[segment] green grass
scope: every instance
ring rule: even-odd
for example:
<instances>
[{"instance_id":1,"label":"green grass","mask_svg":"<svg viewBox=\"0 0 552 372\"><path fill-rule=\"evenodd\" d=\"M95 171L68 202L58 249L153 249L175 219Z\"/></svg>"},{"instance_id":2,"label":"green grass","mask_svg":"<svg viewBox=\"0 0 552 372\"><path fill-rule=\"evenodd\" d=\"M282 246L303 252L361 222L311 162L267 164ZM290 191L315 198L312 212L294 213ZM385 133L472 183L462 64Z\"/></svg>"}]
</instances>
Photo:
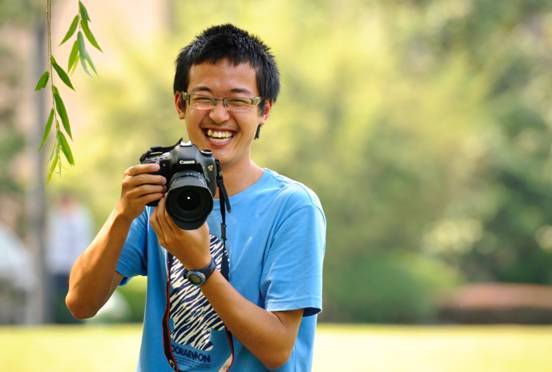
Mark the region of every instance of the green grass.
<instances>
[{"instance_id":1,"label":"green grass","mask_svg":"<svg viewBox=\"0 0 552 372\"><path fill-rule=\"evenodd\" d=\"M141 330L139 326L48 326L44 327L0 327L0 371L13 372L50 372L81 371L85 372L130 371L135 371L140 343L140 334Z\"/></svg>"},{"instance_id":2,"label":"green grass","mask_svg":"<svg viewBox=\"0 0 552 372\"><path fill-rule=\"evenodd\" d=\"M552 327L488 326L431 326L425 327L403 326L333 326L327 325L320 328L316 342L315 371L334 371L439 372L542 372L552 370Z\"/></svg>"},{"instance_id":3,"label":"green grass","mask_svg":"<svg viewBox=\"0 0 552 372\"><path fill-rule=\"evenodd\" d=\"M323 324L319 328L316 341L314 371L345 371L466 372L538 372L550 370L552 363L552 327L491 326L487 327L447 326L348 326ZM141 326L69 326L65 327L0 327L0 370L17 372L38 371L46 372L53 371L135 371L140 341Z\"/></svg>"}]
</instances>

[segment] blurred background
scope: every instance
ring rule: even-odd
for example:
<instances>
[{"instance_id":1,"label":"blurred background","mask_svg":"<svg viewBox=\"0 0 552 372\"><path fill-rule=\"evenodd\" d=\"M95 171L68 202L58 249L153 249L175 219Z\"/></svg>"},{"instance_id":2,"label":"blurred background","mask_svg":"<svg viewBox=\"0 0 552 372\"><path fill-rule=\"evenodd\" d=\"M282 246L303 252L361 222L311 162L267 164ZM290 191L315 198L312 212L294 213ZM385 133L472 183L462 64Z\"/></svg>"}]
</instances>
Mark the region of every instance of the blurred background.
<instances>
[{"instance_id":1,"label":"blurred background","mask_svg":"<svg viewBox=\"0 0 552 372\"><path fill-rule=\"evenodd\" d=\"M94 33L104 52L89 49L99 74L90 79L79 67L72 77L77 92L59 87L72 121L75 167L66 166L44 186L48 150L37 151L49 104L45 92L32 92L45 63L44 2L36 0L1 1L0 11L0 322L7 324L35 324L71 322L60 303L69 266L99 228L118 198L122 172L153 144L172 144L186 133L173 108L172 83L176 53L197 34L210 25L231 22L261 37L272 49L281 70L282 92L259 141L253 147L257 162L309 185L320 197L328 220L322 323L418 324L423 325L476 323L552 324L552 61L552 0L333 0L201 1L152 0L86 1ZM120 290L93 322L139 322L143 315L145 281L138 278ZM71 44L58 46L79 6L76 0L53 1L52 34L55 58L66 66Z\"/></svg>"}]
</instances>

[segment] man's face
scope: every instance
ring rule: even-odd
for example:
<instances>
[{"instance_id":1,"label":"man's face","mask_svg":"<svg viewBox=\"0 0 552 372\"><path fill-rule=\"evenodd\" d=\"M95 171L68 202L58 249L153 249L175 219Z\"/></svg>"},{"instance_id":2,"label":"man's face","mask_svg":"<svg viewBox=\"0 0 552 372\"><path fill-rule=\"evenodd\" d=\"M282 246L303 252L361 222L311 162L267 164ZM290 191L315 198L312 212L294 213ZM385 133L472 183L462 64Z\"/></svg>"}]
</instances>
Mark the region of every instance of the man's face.
<instances>
[{"instance_id":1,"label":"man's face","mask_svg":"<svg viewBox=\"0 0 552 372\"><path fill-rule=\"evenodd\" d=\"M185 120L189 140L201 149L209 149L213 151L214 155L225 167L248 163L250 159L250 149L258 125L265 122L270 111L271 103L266 101L263 112L259 112L258 106L252 106L243 112L233 112L224 107L220 101L210 110L202 110L194 108L193 105L179 106L180 95L178 92L175 96L175 101L180 118ZM259 95L256 80L255 70L247 62L235 66L226 60L221 60L215 64L205 63L192 66L189 73L189 84L187 90L188 94L200 94L204 96L221 98L226 97L252 98Z\"/></svg>"}]
</instances>

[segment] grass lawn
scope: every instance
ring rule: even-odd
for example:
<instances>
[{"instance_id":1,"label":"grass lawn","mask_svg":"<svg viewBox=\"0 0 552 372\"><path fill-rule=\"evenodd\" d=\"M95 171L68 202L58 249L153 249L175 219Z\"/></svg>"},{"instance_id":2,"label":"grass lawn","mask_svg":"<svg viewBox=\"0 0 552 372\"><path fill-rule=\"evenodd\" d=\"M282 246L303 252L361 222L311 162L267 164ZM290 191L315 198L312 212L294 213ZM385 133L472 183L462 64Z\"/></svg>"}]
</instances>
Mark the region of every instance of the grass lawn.
<instances>
[{"instance_id":1,"label":"grass lawn","mask_svg":"<svg viewBox=\"0 0 552 372\"><path fill-rule=\"evenodd\" d=\"M317 335L314 371L321 371L440 372L543 372L552 370L552 326L530 327L512 326L351 326L322 325Z\"/></svg>"},{"instance_id":2,"label":"grass lawn","mask_svg":"<svg viewBox=\"0 0 552 372\"><path fill-rule=\"evenodd\" d=\"M314 371L346 371L471 372L536 372L552 370L552 326L544 327L494 326L484 327L448 326L348 326L323 324L319 328L316 343ZM111 326L21 327L0 327L0 371L20 372L35 371L47 372L80 371L134 371L140 343L140 326L124 326Z\"/></svg>"}]
</instances>

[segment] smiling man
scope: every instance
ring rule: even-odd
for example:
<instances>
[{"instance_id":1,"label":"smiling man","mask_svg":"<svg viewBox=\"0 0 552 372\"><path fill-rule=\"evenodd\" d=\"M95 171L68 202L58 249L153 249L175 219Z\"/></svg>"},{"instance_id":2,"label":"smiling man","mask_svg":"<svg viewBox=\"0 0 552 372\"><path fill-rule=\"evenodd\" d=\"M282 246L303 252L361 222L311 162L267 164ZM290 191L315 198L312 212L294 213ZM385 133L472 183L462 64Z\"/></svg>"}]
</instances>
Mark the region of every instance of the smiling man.
<instances>
[{"instance_id":1,"label":"smiling man","mask_svg":"<svg viewBox=\"0 0 552 372\"><path fill-rule=\"evenodd\" d=\"M92 317L109 298L118 285L123 284L135 275L146 275L148 279L144 326L138 371L262 371L267 369L285 371L310 371L312 362L316 317L322 306L322 266L324 251L326 222L319 200L313 192L302 184L256 164L251 157L251 145L268 119L279 92L279 73L274 59L266 45L256 37L230 24L208 28L182 50L178 56L173 89L175 107L179 118L184 121L190 141L201 149L210 149L221 164L232 210L227 216L227 239L225 245L221 241L221 213L216 204L206 223L196 230L181 230L165 210L166 179L154 174L159 168L157 164L140 164L128 168L123 176L121 197L96 238L76 262L71 273L67 305L76 318ZM200 272L203 279L196 282L186 279L184 272ZM145 207L149 203L157 200L157 207Z\"/></svg>"}]
</instances>

